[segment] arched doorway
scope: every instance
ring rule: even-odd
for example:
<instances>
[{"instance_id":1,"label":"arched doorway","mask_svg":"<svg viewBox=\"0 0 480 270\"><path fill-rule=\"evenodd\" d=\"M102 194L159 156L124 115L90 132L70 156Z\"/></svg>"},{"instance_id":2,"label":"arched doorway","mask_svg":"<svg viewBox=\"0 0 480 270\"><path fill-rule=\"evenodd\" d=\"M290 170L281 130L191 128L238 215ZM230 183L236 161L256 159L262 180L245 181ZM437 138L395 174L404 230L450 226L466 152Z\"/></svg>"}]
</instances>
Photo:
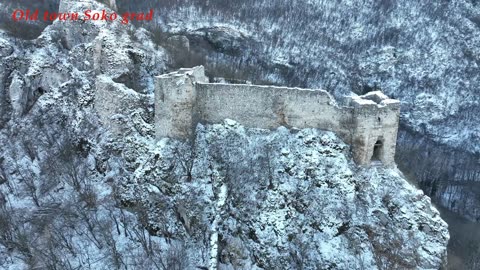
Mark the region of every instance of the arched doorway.
<instances>
[{"instance_id":1,"label":"arched doorway","mask_svg":"<svg viewBox=\"0 0 480 270\"><path fill-rule=\"evenodd\" d=\"M381 162L383 153L383 143L379 138L374 145L373 154L371 160L372 162L376 161Z\"/></svg>"}]
</instances>

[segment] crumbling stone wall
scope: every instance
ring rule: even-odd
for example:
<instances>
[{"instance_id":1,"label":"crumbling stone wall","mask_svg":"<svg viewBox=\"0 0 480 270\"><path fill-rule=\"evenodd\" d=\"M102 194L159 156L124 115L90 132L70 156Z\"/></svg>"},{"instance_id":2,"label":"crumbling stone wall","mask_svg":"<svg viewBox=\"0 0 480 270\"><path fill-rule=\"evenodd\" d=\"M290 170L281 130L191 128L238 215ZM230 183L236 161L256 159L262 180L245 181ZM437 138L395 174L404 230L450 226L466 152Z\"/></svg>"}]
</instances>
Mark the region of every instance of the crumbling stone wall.
<instances>
[{"instance_id":1,"label":"crumbling stone wall","mask_svg":"<svg viewBox=\"0 0 480 270\"><path fill-rule=\"evenodd\" d=\"M94 105L100 119L104 126L108 127L113 134L124 135L128 128L125 124L125 118L124 114L128 113L129 114L133 113L136 109L144 107L147 99L146 95L141 94L136 92L122 84L114 82L109 76L101 75L95 79L95 86L96 90L95 92Z\"/></svg>"},{"instance_id":2,"label":"crumbling stone wall","mask_svg":"<svg viewBox=\"0 0 480 270\"><path fill-rule=\"evenodd\" d=\"M219 122L226 118L233 119L249 127L272 129L281 125L289 127L306 128L322 126L326 129L337 131L344 128L340 124L350 117L342 113L342 108L334 105L334 101L328 93L324 91L309 90L305 89L265 86L233 84L217 84L199 83L195 86L197 91L196 102L196 110L201 120L214 123ZM342 130L343 134L348 131Z\"/></svg>"},{"instance_id":3,"label":"crumbling stone wall","mask_svg":"<svg viewBox=\"0 0 480 270\"><path fill-rule=\"evenodd\" d=\"M235 120L248 127L272 129L282 126L300 128L318 128L335 132L347 143L351 145L354 159L358 164L367 165L373 160L377 160L385 165L389 166L394 164L394 158L399 116L399 101L390 99L378 91L363 96L351 98L349 106L338 106L332 96L324 90L317 90L281 87L238 84L224 84L208 83L202 66L190 69L182 69L176 72L156 77L155 104L155 124L157 138L170 137L180 139L188 139L193 137L196 124L200 122L209 123L217 123L227 118Z\"/></svg>"}]
</instances>

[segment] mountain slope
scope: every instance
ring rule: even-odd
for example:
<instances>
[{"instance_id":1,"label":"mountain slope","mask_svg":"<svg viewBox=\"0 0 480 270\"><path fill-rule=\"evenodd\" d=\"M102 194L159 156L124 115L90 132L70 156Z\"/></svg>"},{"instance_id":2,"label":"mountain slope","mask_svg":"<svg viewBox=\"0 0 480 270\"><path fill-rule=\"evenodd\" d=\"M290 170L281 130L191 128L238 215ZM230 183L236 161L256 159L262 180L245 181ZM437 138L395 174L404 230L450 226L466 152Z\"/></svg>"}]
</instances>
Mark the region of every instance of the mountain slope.
<instances>
[{"instance_id":1,"label":"mountain slope","mask_svg":"<svg viewBox=\"0 0 480 270\"><path fill-rule=\"evenodd\" d=\"M315 130L289 130L282 128L274 131L247 129L230 120L218 125L198 126L194 143L164 140L157 143L153 137L152 77L165 71L165 56L163 48L153 45L148 32L118 23L81 22L68 24L58 21L47 27L37 40L20 41L0 32L0 52L5 60L0 66L0 266L7 269L30 268L65 269L191 269L210 267L214 269L253 268L345 268L365 267L371 269L386 267L438 268L445 263L448 234L447 227L427 197L405 181L398 171L379 168L359 169L351 160L347 146L332 133ZM100 10L105 8L94 1L72 1L61 2L60 10L82 10L91 6ZM105 92L118 99L105 100Z\"/></svg>"}]
</instances>

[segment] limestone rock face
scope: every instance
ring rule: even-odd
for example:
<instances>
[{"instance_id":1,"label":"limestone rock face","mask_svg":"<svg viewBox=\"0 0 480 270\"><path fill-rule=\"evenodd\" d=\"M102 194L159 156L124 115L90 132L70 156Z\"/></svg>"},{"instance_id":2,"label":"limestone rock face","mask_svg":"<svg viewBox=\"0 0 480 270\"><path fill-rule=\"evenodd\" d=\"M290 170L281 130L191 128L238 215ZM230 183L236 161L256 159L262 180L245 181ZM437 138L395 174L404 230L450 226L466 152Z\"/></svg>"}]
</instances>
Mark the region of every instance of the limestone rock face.
<instances>
[{"instance_id":1,"label":"limestone rock face","mask_svg":"<svg viewBox=\"0 0 480 270\"><path fill-rule=\"evenodd\" d=\"M95 108L99 115L101 120L108 129L112 132L119 135L124 134L128 129L125 125L126 117L129 116L126 112L130 113L142 111L138 108L144 108L148 106L149 97L136 92L122 84L114 82L111 78L105 75L101 75L97 77L95 84L95 96L94 98Z\"/></svg>"},{"instance_id":2,"label":"limestone rock face","mask_svg":"<svg viewBox=\"0 0 480 270\"><path fill-rule=\"evenodd\" d=\"M1 40L0 43L0 56L2 57L6 57L12 54L14 50L13 46L8 43L7 40Z\"/></svg>"},{"instance_id":3,"label":"limestone rock face","mask_svg":"<svg viewBox=\"0 0 480 270\"><path fill-rule=\"evenodd\" d=\"M241 43L246 41L246 35L240 31L227 27L210 27L212 28L200 29L196 31L203 31L207 40L213 45L219 49L224 51L235 52L241 48Z\"/></svg>"},{"instance_id":4,"label":"limestone rock face","mask_svg":"<svg viewBox=\"0 0 480 270\"><path fill-rule=\"evenodd\" d=\"M234 269L241 267L251 269L316 269L324 267L339 269L382 269L386 267L412 269L438 269L445 263L446 247L449 237L447 226L431 203L429 198L406 181L398 170L378 167L360 169L354 165L348 153L348 147L332 133L309 129L291 131L282 127L272 132L267 130L245 128L233 120L227 120L223 123L197 127L195 142L193 147L177 141L164 139L151 149L149 161L136 171L136 177L124 192L124 200L134 204L156 204L162 202L162 209L150 208L149 219L150 229L163 236L168 232L185 237L192 265L205 265L197 261L202 252L207 252L219 261L208 260L208 265L224 269ZM176 215L173 210L178 203L185 207L189 226L168 219ZM210 245L205 246L200 239L204 230L219 237L210 239ZM152 193L150 186L156 187L157 192ZM169 220L168 225L162 225L165 220Z\"/></svg>"},{"instance_id":5,"label":"limestone rock face","mask_svg":"<svg viewBox=\"0 0 480 270\"><path fill-rule=\"evenodd\" d=\"M23 91L24 83L24 81L20 78L18 74L14 74L9 90L9 99L11 102L10 106L14 109L13 110L14 115L18 116L22 115L25 109L26 104L27 100L27 95L26 91Z\"/></svg>"},{"instance_id":6,"label":"limestone rock face","mask_svg":"<svg viewBox=\"0 0 480 270\"><path fill-rule=\"evenodd\" d=\"M56 21L45 30L39 38L33 41L32 47L38 47L32 52L23 49L15 53L12 46L13 42L7 39L0 39L0 52L7 62L1 64L3 82L0 94L7 97L2 99L2 110L8 106L12 108L14 116L20 116L33 107L41 95L55 96L58 92L68 91L78 86L82 89L76 89L83 102L90 103L93 98L93 81L97 81L96 76L105 76L133 91L143 94L144 102L148 102L147 94L153 92L153 75L162 72L164 56L163 50L156 50L147 33L144 29L135 29L130 25L123 25L119 22L87 21L60 22ZM95 1L61 1L60 12L82 12L87 9L112 11Z\"/></svg>"},{"instance_id":7,"label":"limestone rock face","mask_svg":"<svg viewBox=\"0 0 480 270\"><path fill-rule=\"evenodd\" d=\"M7 64L9 60L10 56L14 51L13 46L9 44L8 40L3 38L0 34L0 57L5 60L0 63L0 127L7 121L9 116L9 112L7 107L11 106L10 102L8 101L9 91L8 92L9 87L7 82L9 77L8 70L8 66Z\"/></svg>"}]
</instances>

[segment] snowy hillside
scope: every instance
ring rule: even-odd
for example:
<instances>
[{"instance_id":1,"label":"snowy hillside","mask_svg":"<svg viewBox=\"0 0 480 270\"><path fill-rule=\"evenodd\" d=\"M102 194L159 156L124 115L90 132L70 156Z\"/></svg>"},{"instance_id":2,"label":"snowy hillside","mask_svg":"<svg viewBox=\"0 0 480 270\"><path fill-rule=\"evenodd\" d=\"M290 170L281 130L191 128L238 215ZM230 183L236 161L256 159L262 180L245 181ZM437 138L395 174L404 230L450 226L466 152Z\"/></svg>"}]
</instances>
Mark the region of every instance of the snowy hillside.
<instances>
[{"instance_id":1,"label":"snowy hillside","mask_svg":"<svg viewBox=\"0 0 480 270\"><path fill-rule=\"evenodd\" d=\"M446 224L423 192L411 186L397 169L359 168L351 160L348 147L332 133L311 129L299 130L282 128L272 131L245 128L230 119L216 125L199 125L193 144L171 140L156 142L153 136L153 76L164 72L167 59L166 51L152 42L147 31L117 23L79 22L68 25L55 21L34 41L22 41L0 32L0 81L0 263L2 269L353 269L385 269L398 268L437 269L445 264L449 236ZM111 115L99 114L95 109L99 101L98 94L106 91L122 97L122 104L110 104ZM82 10L87 7L104 8L95 1L71 1L61 2L60 10ZM110 130L110 122L122 123L122 130Z\"/></svg>"}]
</instances>

